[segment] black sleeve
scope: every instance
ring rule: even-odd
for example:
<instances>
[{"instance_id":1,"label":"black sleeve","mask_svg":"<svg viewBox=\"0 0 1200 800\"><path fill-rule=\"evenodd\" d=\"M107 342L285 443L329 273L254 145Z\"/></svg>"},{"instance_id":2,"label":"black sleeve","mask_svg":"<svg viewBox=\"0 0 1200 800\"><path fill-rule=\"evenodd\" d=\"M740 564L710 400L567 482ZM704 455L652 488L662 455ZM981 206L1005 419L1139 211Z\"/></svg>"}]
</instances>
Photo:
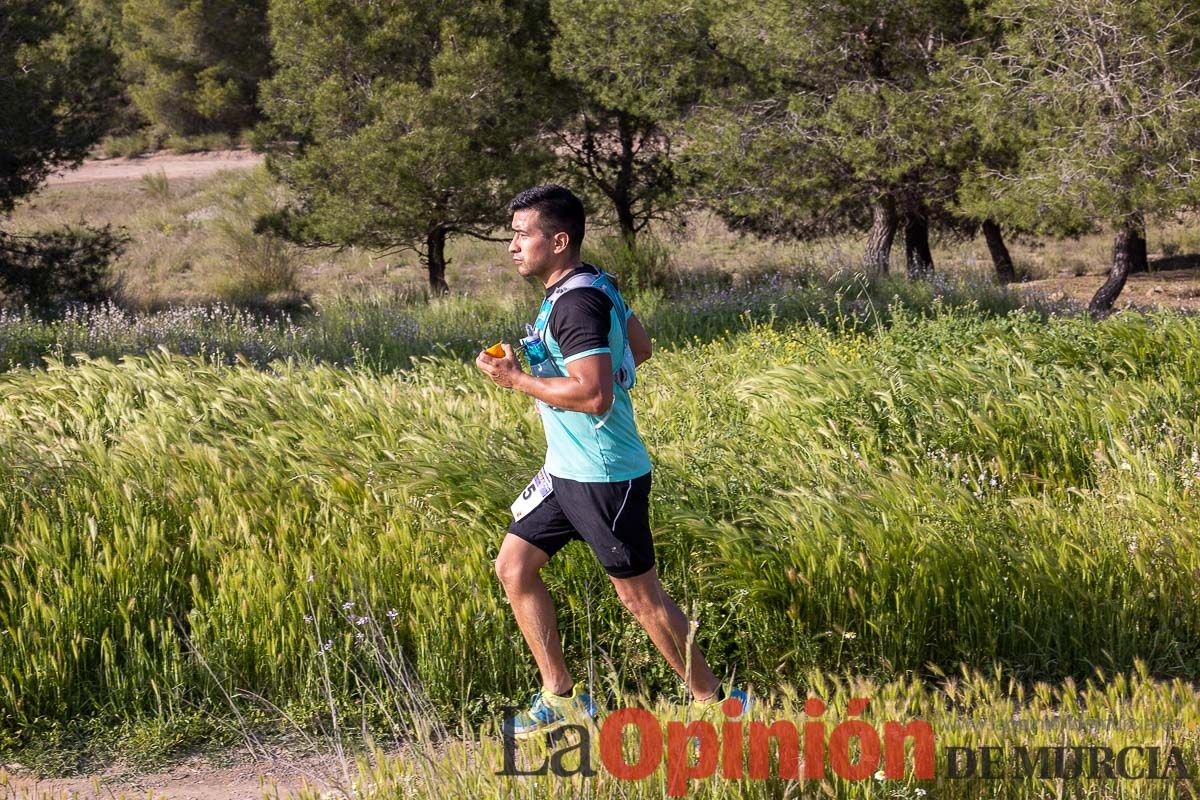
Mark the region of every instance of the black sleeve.
<instances>
[{"instance_id":1,"label":"black sleeve","mask_svg":"<svg viewBox=\"0 0 1200 800\"><path fill-rule=\"evenodd\" d=\"M591 350L609 347L608 337L611 325L610 313L613 304L603 290L591 288L578 288L565 293L555 302L548 324L549 331L559 346L564 358Z\"/></svg>"}]
</instances>

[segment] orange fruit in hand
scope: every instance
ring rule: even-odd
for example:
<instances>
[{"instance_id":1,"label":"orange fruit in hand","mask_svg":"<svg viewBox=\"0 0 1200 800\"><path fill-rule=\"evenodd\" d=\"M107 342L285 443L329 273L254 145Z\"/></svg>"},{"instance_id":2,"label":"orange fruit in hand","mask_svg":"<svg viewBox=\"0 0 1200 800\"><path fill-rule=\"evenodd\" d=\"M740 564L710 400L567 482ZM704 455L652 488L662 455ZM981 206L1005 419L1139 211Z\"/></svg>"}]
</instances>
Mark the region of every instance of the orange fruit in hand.
<instances>
[{"instance_id":1,"label":"orange fruit in hand","mask_svg":"<svg viewBox=\"0 0 1200 800\"><path fill-rule=\"evenodd\" d=\"M484 351L490 356L494 358L504 358L506 355L501 342L496 344L488 348Z\"/></svg>"}]
</instances>

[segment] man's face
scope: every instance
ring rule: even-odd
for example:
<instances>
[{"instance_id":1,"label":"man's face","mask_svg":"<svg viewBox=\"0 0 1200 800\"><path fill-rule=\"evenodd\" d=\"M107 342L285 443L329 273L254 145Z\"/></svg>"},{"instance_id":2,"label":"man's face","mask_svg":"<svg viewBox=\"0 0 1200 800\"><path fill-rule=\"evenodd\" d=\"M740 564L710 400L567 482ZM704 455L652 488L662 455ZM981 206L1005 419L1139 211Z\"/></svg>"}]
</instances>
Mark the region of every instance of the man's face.
<instances>
[{"instance_id":1,"label":"man's face","mask_svg":"<svg viewBox=\"0 0 1200 800\"><path fill-rule=\"evenodd\" d=\"M524 209L514 212L512 223L513 237L509 246L509 251L521 277L544 276L556 267L567 247L567 235L563 232L550 237L542 230L536 209Z\"/></svg>"}]
</instances>

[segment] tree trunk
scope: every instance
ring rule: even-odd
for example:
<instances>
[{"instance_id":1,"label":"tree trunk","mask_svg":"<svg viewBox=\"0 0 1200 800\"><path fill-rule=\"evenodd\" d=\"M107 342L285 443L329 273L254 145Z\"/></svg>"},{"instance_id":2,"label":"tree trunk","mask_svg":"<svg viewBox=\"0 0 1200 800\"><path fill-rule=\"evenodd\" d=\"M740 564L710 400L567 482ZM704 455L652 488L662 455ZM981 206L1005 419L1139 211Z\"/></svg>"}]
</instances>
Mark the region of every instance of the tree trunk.
<instances>
[{"instance_id":1,"label":"tree trunk","mask_svg":"<svg viewBox=\"0 0 1200 800\"><path fill-rule=\"evenodd\" d=\"M996 271L998 281L1002 284L1010 283L1016 280L1015 269L1009 252L1003 239L1000 225L993 220L987 219L982 222L983 233Z\"/></svg>"},{"instance_id":2,"label":"tree trunk","mask_svg":"<svg viewBox=\"0 0 1200 800\"><path fill-rule=\"evenodd\" d=\"M627 202L620 202L614 201L616 209L619 230L621 237L632 244L635 240L636 234L634 217L631 209L631 205Z\"/></svg>"},{"instance_id":3,"label":"tree trunk","mask_svg":"<svg viewBox=\"0 0 1200 800\"><path fill-rule=\"evenodd\" d=\"M621 148L613 193L611 198L616 212L620 234L622 238L632 245L636 235L636 224L632 208L633 204L634 163L636 156L634 145L634 123L626 114L618 114L618 133Z\"/></svg>"},{"instance_id":4,"label":"tree trunk","mask_svg":"<svg viewBox=\"0 0 1200 800\"><path fill-rule=\"evenodd\" d=\"M905 232L906 266L906 278L915 279L927 277L934 269L933 260L929 244L928 219L921 213L910 213L906 219Z\"/></svg>"},{"instance_id":5,"label":"tree trunk","mask_svg":"<svg viewBox=\"0 0 1200 800\"><path fill-rule=\"evenodd\" d=\"M1100 317L1110 311L1116 299L1120 293L1133 266L1135 258L1135 239L1138 238L1136 224L1127 223L1120 229L1115 238L1113 249L1113 264L1106 281L1092 298L1088 310L1093 317Z\"/></svg>"},{"instance_id":6,"label":"tree trunk","mask_svg":"<svg viewBox=\"0 0 1200 800\"><path fill-rule=\"evenodd\" d=\"M1132 233L1132 256L1131 273L1143 273L1149 270L1147 247L1144 222L1141 214L1139 214Z\"/></svg>"},{"instance_id":7,"label":"tree trunk","mask_svg":"<svg viewBox=\"0 0 1200 800\"><path fill-rule=\"evenodd\" d=\"M869 234L863 259L863 267L868 275L875 276L888 274L890 254L897 227L897 218L894 200L890 197L884 197L873 205L873 224Z\"/></svg>"},{"instance_id":8,"label":"tree trunk","mask_svg":"<svg viewBox=\"0 0 1200 800\"><path fill-rule=\"evenodd\" d=\"M447 233L444 228L436 227L427 234L426 247L426 258L431 294L442 295L449 293L449 288L445 278L446 261L445 256L445 245Z\"/></svg>"}]
</instances>

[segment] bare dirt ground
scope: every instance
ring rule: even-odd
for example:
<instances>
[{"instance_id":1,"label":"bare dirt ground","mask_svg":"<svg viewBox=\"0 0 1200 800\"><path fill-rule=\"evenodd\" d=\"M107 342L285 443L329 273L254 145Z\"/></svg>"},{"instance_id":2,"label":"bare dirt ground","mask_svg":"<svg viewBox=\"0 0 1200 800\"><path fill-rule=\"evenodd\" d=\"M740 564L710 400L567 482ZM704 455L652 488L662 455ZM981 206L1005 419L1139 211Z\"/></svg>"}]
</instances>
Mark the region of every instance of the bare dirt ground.
<instances>
[{"instance_id":1,"label":"bare dirt ground","mask_svg":"<svg viewBox=\"0 0 1200 800\"><path fill-rule=\"evenodd\" d=\"M1147 311L1166 308L1190 312L1200 312L1200 269L1172 269L1131 275L1113 307L1117 310L1132 310ZM1094 294L1106 280L1105 274L1062 275L1051 278L1026 282L1019 285L1023 292L1039 294L1052 301L1067 301L1085 308Z\"/></svg>"},{"instance_id":2,"label":"bare dirt ground","mask_svg":"<svg viewBox=\"0 0 1200 800\"><path fill-rule=\"evenodd\" d=\"M262 163L264 156L245 150L226 150L185 154L166 152L135 158L116 158L86 161L77 169L53 174L47 181L48 186L94 183L105 181L140 179L143 175L164 173L168 179L206 177L225 169L246 169Z\"/></svg>"},{"instance_id":3,"label":"bare dirt ground","mask_svg":"<svg viewBox=\"0 0 1200 800\"><path fill-rule=\"evenodd\" d=\"M0 766L0 800L116 800L123 798L146 800L251 800L255 798L288 798L305 787L325 797L345 797L349 789L337 757L284 754L268 760L251 758L245 750L236 750L219 756L195 756L159 770L143 771L116 764L95 775L66 778L40 778L12 765Z\"/></svg>"}]
</instances>

